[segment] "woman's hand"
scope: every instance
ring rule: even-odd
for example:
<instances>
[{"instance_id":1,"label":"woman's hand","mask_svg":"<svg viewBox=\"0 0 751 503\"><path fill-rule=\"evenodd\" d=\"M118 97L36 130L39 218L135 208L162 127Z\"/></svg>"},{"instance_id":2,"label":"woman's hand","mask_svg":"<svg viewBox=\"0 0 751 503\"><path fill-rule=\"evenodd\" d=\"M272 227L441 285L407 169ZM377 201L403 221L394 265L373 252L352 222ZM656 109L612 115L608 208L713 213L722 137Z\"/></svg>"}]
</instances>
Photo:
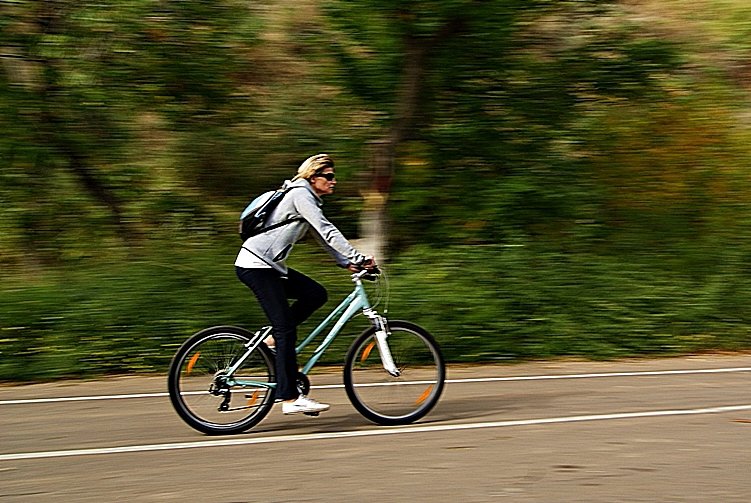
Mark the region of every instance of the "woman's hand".
<instances>
[{"instance_id":1,"label":"woman's hand","mask_svg":"<svg viewBox=\"0 0 751 503\"><path fill-rule=\"evenodd\" d=\"M376 269L377 265L374 258L372 256L368 256L360 265L350 263L347 267L348 270L354 273L361 272L363 269L368 270Z\"/></svg>"}]
</instances>

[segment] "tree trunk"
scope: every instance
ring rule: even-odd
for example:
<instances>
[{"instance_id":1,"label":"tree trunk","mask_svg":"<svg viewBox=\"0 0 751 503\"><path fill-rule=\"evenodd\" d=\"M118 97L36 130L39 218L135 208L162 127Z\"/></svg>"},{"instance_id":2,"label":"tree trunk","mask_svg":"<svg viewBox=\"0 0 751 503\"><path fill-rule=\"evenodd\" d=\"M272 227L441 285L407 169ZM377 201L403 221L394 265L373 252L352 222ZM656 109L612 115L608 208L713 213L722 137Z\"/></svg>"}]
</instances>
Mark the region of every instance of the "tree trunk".
<instances>
[{"instance_id":1,"label":"tree trunk","mask_svg":"<svg viewBox=\"0 0 751 503\"><path fill-rule=\"evenodd\" d=\"M360 226L361 238L358 243L358 247L365 253L374 256L378 260L383 261L386 257L388 239L387 228L387 213L386 209L394 170L393 163L395 162L394 145L390 139L372 141L368 146L368 161L369 171L368 178L360 192L363 199L363 207L360 217Z\"/></svg>"},{"instance_id":2,"label":"tree trunk","mask_svg":"<svg viewBox=\"0 0 751 503\"><path fill-rule=\"evenodd\" d=\"M59 84L59 71L55 61L49 57L38 55L33 59L40 67L38 74L42 76L36 90L41 109L38 134L40 141L56 150L66 163L67 167L77 178L86 192L96 201L108 209L112 216L114 226L119 235L125 237L131 233L123 217L122 204L113 191L101 180L97 177L90 165L88 157L80 146L65 133L70 127L66 120L61 119L57 110L56 95L62 93ZM41 33L54 35L62 32L63 11L68 5L63 2L47 0L39 3L36 18L37 27Z\"/></svg>"},{"instance_id":3,"label":"tree trunk","mask_svg":"<svg viewBox=\"0 0 751 503\"><path fill-rule=\"evenodd\" d=\"M377 260L386 260L388 251L388 232L387 205L394 174L397 149L404 140L409 130L414 124L417 114L422 88L422 78L424 71L427 41L409 35L405 42L406 50L400 88L397 93L394 120L386 137L372 142L368 146L369 175L361 192L364 204L360 219L361 240L359 245L364 252L375 256Z\"/></svg>"},{"instance_id":4,"label":"tree trunk","mask_svg":"<svg viewBox=\"0 0 751 503\"><path fill-rule=\"evenodd\" d=\"M448 20L432 37L423 38L408 34L405 39L405 55L401 75L400 86L397 92L394 119L386 137L373 142L368 146L369 176L361 192L364 202L360 223L362 249L367 253L372 254L379 260L386 260L388 252L388 231L387 206L396 163L396 157L400 145L408 136L416 124L420 113L420 104L425 91L424 78L431 49L444 40L456 35L464 29L465 22L460 16Z\"/></svg>"}]
</instances>

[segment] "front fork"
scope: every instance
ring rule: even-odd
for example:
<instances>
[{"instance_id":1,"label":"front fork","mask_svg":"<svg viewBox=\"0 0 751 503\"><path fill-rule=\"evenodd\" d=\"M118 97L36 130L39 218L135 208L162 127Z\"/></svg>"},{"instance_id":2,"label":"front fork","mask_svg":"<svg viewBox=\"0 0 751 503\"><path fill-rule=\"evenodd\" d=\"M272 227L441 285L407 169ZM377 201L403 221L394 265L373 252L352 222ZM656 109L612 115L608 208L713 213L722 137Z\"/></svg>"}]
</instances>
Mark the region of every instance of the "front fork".
<instances>
[{"instance_id":1,"label":"front fork","mask_svg":"<svg viewBox=\"0 0 751 503\"><path fill-rule=\"evenodd\" d=\"M393 360L392 355L387 340L391 333L389 329L387 320L372 309L364 309L364 314L372 323L375 330L375 336L382 363L385 370L394 377L399 377L400 373Z\"/></svg>"}]
</instances>

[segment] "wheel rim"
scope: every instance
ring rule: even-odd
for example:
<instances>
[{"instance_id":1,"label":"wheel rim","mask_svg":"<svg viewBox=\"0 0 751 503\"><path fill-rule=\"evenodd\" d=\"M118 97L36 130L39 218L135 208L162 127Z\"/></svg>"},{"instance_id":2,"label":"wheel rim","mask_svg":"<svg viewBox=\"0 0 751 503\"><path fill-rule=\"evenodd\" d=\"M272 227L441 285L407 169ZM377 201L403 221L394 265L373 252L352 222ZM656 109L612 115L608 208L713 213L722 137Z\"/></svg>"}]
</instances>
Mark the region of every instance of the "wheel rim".
<instances>
[{"instance_id":1,"label":"wheel rim","mask_svg":"<svg viewBox=\"0 0 751 503\"><path fill-rule=\"evenodd\" d=\"M443 370L440 357L427 339L417 332L402 327L396 328L392 327L390 336L388 340L394 362L401 375L393 377L384 370L374 335L363 338L355 349L350 361L349 378L354 399L362 408L361 412L373 419L378 419L390 422L404 422L421 417L434 406L442 390Z\"/></svg>"},{"instance_id":2,"label":"wheel rim","mask_svg":"<svg viewBox=\"0 0 751 503\"><path fill-rule=\"evenodd\" d=\"M187 350L180 362L177 379L177 384L180 406L186 414L200 425L213 430L232 429L252 421L255 417L264 415L273 402L273 391L267 384L274 382L271 363L262 351L254 351L232 377L232 380L227 380L224 373L245 350L246 338L235 334L226 333L213 335L199 341ZM256 385L240 385L236 382L255 382Z\"/></svg>"}]
</instances>

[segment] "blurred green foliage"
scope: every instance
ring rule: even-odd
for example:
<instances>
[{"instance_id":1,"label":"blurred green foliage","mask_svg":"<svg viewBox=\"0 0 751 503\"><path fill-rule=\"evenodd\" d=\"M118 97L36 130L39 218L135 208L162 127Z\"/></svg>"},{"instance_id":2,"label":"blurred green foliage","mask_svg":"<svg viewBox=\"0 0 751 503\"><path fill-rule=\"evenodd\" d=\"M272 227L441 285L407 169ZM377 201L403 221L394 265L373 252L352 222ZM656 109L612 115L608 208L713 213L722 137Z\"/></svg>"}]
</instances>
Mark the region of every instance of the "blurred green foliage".
<instances>
[{"instance_id":1,"label":"blurred green foliage","mask_svg":"<svg viewBox=\"0 0 751 503\"><path fill-rule=\"evenodd\" d=\"M326 150L337 159L338 195L327 202L325 211L348 236L359 237L360 191L369 184L373 142L393 141L393 174L388 203L390 315L422 323L439 337L450 361L508 360L569 355L603 358L749 347L751 140L748 56L751 6L740 0L547 1L493 0L369 1L319 0L244 2L238 0L126 1L0 1L0 268L0 380L163 370L178 344L192 332L210 324L262 325L260 310L234 274L236 216L250 198L288 178L307 155ZM311 244L303 244L293 264L323 281L334 299L347 292L349 281ZM332 363L347 343L346 337L332 354Z\"/></svg>"}]
</instances>

